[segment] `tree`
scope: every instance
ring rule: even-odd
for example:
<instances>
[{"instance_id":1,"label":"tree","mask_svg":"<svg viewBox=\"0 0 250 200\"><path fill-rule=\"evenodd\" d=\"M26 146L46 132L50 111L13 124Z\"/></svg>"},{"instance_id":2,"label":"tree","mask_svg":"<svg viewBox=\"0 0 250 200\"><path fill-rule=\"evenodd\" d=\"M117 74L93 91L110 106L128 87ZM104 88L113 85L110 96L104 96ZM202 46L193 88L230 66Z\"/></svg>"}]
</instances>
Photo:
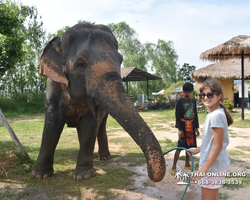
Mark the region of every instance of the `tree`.
<instances>
[{"instance_id":1,"label":"tree","mask_svg":"<svg viewBox=\"0 0 250 200\"><path fill-rule=\"evenodd\" d=\"M44 44L45 36L45 32L43 29L43 24L36 8L21 5L17 5L13 3L8 3L15 8L15 11L21 19L20 23L16 29L16 32L19 34L18 37L22 38L22 43L20 49L16 49L17 53L14 58L10 53L4 54L3 59L4 64L2 66L2 74L0 86L0 90L7 95L16 99L22 97L28 98L28 96L36 97L40 95L44 95L45 85L45 79L38 74L39 69L40 57ZM12 48L15 46L11 43L7 43L5 39L5 45L2 49L3 52L8 52L7 50ZM5 17L5 23L8 24L8 23L12 24L11 20L7 21L8 17ZM5 9L2 15L7 15L6 13L11 11ZM0 37L4 38L8 38L8 36L2 34ZM4 27L2 27L2 32L6 33ZM1 9L5 6L1 5Z\"/></svg>"},{"instance_id":2,"label":"tree","mask_svg":"<svg viewBox=\"0 0 250 200\"><path fill-rule=\"evenodd\" d=\"M167 87L171 84L177 81L176 73L177 67L177 63L178 55L177 55L173 46L173 42L171 41L165 42L164 40L158 39L158 40L157 44L149 43L145 44L147 52L147 55L149 59L149 63L152 71L154 71L156 76L158 76L162 78L162 80L161 84L157 84L162 88L159 88L159 90L165 87Z\"/></svg>"},{"instance_id":3,"label":"tree","mask_svg":"<svg viewBox=\"0 0 250 200\"><path fill-rule=\"evenodd\" d=\"M32 94L33 97L43 96L46 86L46 78L39 75L40 57L42 53L43 49L45 45L45 39L46 33L43 27L42 17L38 15L38 11L36 7L21 6L21 8L22 12L26 14L25 27L26 38L24 47L25 51L25 61L20 64L26 69L26 82L27 80L26 89L26 94Z\"/></svg>"},{"instance_id":4,"label":"tree","mask_svg":"<svg viewBox=\"0 0 250 200\"><path fill-rule=\"evenodd\" d=\"M8 0L1 0L0 3L0 58L0 75L3 75L7 70L12 68L14 67L16 63L20 62L22 59L23 54L24 54L22 46L25 40L25 37L22 31L24 21L26 16L22 13L17 5L13 3Z\"/></svg>"},{"instance_id":5,"label":"tree","mask_svg":"<svg viewBox=\"0 0 250 200\"><path fill-rule=\"evenodd\" d=\"M119 50L121 54L123 57L123 66L126 67L136 67L143 70L146 70L147 59L145 56L146 50L142 43L138 40L138 35L134 29L129 26L126 22L121 22L117 24L112 23L107 25L111 30L118 41L119 46Z\"/></svg>"},{"instance_id":6,"label":"tree","mask_svg":"<svg viewBox=\"0 0 250 200\"><path fill-rule=\"evenodd\" d=\"M61 39L66 30L67 30L71 27L68 26L66 26L56 31L56 33L49 33L47 37L47 42L48 42L55 37L60 37Z\"/></svg>"},{"instance_id":7,"label":"tree","mask_svg":"<svg viewBox=\"0 0 250 200\"><path fill-rule=\"evenodd\" d=\"M189 82L194 83L194 82L191 78L191 74L194 70L195 72L196 66L192 65L187 64L189 63L184 63L182 67L180 68L179 69L177 73L178 79L179 81L184 80L184 82Z\"/></svg>"},{"instance_id":8,"label":"tree","mask_svg":"<svg viewBox=\"0 0 250 200\"><path fill-rule=\"evenodd\" d=\"M123 63L124 67L136 67L143 70L149 71L153 74L162 78L162 81L150 81L150 91L158 91L172 83L177 81L176 73L177 67L177 61L178 57L174 49L172 41L165 42L165 41L159 39L157 44L149 43L143 44L139 41L138 36L135 30L130 27L126 22L121 22L117 24L110 24L108 25L117 39L119 44L119 49L124 59ZM136 88L137 92L136 93L146 92L146 83L144 82L136 83L131 83L129 89L130 91Z\"/></svg>"},{"instance_id":9,"label":"tree","mask_svg":"<svg viewBox=\"0 0 250 200\"><path fill-rule=\"evenodd\" d=\"M117 40L119 45L119 50L121 54L123 57L123 66L126 67L134 67L147 71L146 65L147 66L148 61L146 56L146 50L143 44L139 41L138 36L138 35L134 29L129 26L126 22L121 22L116 24L113 23L106 25L110 28ZM146 93L147 87L146 82L130 82L129 84L129 88L130 94Z\"/></svg>"}]
</instances>

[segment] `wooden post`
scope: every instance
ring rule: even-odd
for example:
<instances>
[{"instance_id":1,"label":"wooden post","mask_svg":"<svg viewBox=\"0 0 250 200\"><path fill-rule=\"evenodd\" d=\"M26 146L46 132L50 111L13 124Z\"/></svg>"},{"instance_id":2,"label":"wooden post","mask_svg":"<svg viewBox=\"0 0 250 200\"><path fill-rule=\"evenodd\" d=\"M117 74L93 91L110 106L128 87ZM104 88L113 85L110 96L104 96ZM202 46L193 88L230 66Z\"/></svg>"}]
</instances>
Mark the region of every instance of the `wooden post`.
<instances>
[{"instance_id":1,"label":"wooden post","mask_svg":"<svg viewBox=\"0 0 250 200\"><path fill-rule=\"evenodd\" d=\"M26 157L30 159L29 155L28 154L18 139L13 130L9 124L7 120L0 109L0 118L2 119L3 123L9 132L16 145L20 150L22 154Z\"/></svg>"},{"instance_id":2,"label":"wooden post","mask_svg":"<svg viewBox=\"0 0 250 200\"><path fill-rule=\"evenodd\" d=\"M245 83L244 78L244 48L242 48L241 53L241 63L242 77L241 81L242 91L242 120L244 120L244 110L245 104L244 106L245 101L243 100L245 100L244 87L244 81Z\"/></svg>"}]
</instances>

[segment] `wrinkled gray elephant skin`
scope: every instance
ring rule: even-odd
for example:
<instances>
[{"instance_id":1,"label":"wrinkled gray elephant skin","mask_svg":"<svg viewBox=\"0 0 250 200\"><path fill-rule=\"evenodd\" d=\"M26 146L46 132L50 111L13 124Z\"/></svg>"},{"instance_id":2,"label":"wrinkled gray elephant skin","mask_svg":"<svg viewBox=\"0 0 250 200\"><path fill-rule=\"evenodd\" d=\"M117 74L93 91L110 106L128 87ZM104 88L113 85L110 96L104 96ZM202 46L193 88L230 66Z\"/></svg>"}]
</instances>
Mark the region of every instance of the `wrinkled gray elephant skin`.
<instances>
[{"instance_id":1,"label":"wrinkled gray elephant skin","mask_svg":"<svg viewBox=\"0 0 250 200\"><path fill-rule=\"evenodd\" d=\"M152 132L137 112L131 103L123 86L120 74L120 68L122 61L122 57L118 51L118 43L109 28L103 25L97 25L86 23L81 23L72 27L65 32L62 39L57 37L51 40L44 49L43 53L41 57L40 70L41 75L47 76L47 90L45 104L45 121L40 151L35 165L32 172L33 177L40 178L48 177L53 175L53 163L55 150L65 123L70 127L76 127L80 146L74 175L76 180L87 180L94 176L95 170L93 167L93 154L96 138L98 138L99 152L99 158L102 160L110 157L106 132L106 123L108 114L115 118L141 148L145 156L147 164L149 178L155 181L159 181L165 176L165 160L160 145Z\"/></svg>"}]
</instances>

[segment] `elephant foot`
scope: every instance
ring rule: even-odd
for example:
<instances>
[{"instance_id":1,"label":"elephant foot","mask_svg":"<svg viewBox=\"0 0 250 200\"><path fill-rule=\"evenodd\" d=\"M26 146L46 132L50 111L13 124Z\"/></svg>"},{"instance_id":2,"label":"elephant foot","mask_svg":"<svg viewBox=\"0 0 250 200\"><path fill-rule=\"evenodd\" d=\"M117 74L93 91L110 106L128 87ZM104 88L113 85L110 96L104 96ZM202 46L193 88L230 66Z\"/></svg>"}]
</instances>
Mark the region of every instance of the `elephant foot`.
<instances>
[{"instance_id":1,"label":"elephant foot","mask_svg":"<svg viewBox=\"0 0 250 200\"><path fill-rule=\"evenodd\" d=\"M108 151L106 152L99 152L98 155L98 159L101 160L109 160L111 156L110 157L110 152Z\"/></svg>"},{"instance_id":2,"label":"elephant foot","mask_svg":"<svg viewBox=\"0 0 250 200\"><path fill-rule=\"evenodd\" d=\"M39 168L37 164L32 170L32 175L34 178L43 179L53 176L54 171L53 168L54 167L49 168L45 168L47 169L40 167Z\"/></svg>"},{"instance_id":3,"label":"elephant foot","mask_svg":"<svg viewBox=\"0 0 250 200\"><path fill-rule=\"evenodd\" d=\"M94 169L95 168L87 169L84 167L76 167L76 168L73 173L74 173L74 179L78 181L84 180L88 180L92 178L96 173L96 170Z\"/></svg>"}]
</instances>

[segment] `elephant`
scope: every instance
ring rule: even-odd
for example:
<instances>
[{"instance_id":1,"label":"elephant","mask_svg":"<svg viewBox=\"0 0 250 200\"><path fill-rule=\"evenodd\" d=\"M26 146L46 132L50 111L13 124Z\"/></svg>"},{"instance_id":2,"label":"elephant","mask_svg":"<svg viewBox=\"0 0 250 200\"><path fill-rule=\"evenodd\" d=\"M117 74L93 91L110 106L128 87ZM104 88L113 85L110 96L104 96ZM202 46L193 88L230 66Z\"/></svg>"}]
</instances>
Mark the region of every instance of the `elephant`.
<instances>
[{"instance_id":1,"label":"elephant","mask_svg":"<svg viewBox=\"0 0 250 200\"><path fill-rule=\"evenodd\" d=\"M75 180L87 180L92 178L96 174L93 164L93 155L95 143L97 137L99 149L98 153L100 160L109 159L110 155L106 130L106 122L109 114L116 120L140 147L144 154L147 164L148 175L150 179L156 182L160 181L164 177L166 169L164 156L158 141L153 133L134 107L130 100L128 95L123 86L120 70L123 59L118 50L118 43L115 37L109 28L105 25L88 23L78 23L66 31L61 38L57 37L53 38L45 47L41 56L39 74L47 77L45 104L45 116L42 140L38 157L35 165L32 170L32 176L41 179L52 176L54 172L53 166L55 150L65 123L70 127L76 127L80 146L76 163L76 167L73 171Z\"/></svg>"}]
</instances>

